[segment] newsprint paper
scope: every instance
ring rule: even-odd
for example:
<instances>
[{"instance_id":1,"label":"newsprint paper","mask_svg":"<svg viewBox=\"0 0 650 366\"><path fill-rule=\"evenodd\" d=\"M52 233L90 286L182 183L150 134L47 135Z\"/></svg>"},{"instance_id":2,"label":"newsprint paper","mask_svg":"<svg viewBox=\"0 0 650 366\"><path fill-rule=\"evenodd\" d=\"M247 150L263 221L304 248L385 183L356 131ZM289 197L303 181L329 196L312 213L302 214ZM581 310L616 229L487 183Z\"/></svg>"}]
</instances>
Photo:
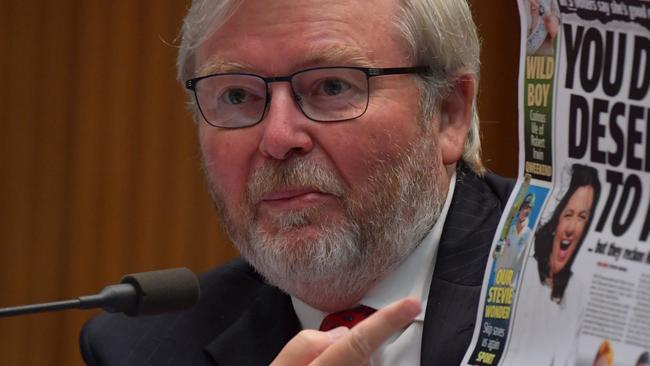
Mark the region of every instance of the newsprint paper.
<instances>
[{"instance_id":1,"label":"newsprint paper","mask_svg":"<svg viewBox=\"0 0 650 366\"><path fill-rule=\"evenodd\" d=\"M521 23L521 45L519 91L519 177L496 234L487 268L472 342L463 361L463 365L506 365L510 366L555 365L650 365L650 85L650 0L518 0Z\"/></svg>"}]
</instances>

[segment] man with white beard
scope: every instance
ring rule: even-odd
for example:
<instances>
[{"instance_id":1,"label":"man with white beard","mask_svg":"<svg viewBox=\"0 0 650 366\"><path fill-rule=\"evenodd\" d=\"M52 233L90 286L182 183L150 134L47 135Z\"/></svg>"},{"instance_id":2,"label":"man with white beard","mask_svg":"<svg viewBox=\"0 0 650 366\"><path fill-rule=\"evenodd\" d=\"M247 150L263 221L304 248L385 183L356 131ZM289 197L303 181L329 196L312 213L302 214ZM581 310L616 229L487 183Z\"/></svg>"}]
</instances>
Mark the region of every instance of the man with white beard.
<instances>
[{"instance_id":1,"label":"man with white beard","mask_svg":"<svg viewBox=\"0 0 650 366\"><path fill-rule=\"evenodd\" d=\"M183 25L178 61L179 77L192 97L206 177L219 217L243 257L201 276L202 299L192 310L177 314L135 319L106 314L87 323L81 336L82 353L88 365L367 365L458 365L471 336L488 251L510 183L485 173L481 162L478 118L475 111L480 46L468 6L464 0L375 0L371 1L311 0L194 0Z\"/></svg>"}]
</instances>

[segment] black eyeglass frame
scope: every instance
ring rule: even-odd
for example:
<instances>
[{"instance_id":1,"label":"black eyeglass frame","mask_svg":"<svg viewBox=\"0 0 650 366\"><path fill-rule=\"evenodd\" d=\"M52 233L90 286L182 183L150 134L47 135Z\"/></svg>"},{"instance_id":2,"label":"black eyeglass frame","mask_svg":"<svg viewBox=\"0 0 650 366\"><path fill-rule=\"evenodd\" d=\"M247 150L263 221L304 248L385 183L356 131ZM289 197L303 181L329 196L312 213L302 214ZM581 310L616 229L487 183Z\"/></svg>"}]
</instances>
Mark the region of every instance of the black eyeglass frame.
<instances>
[{"instance_id":1,"label":"black eyeglass frame","mask_svg":"<svg viewBox=\"0 0 650 366\"><path fill-rule=\"evenodd\" d=\"M210 125L217 128L232 129L247 128L259 124L265 117L271 98L269 91L269 84L276 82L287 82L290 84L293 96L302 114L310 120L323 123L349 121L363 116L366 112L369 104L370 94L370 89L369 78L378 76L408 74L425 74L430 72L429 66L398 67L386 68L377 68L346 66L328 66L324 67L316 67L300 70L286 76L276 76L264 77L256 74L243 72L217 73L210 74L186 80L185 85L186 89L192 91L199 110L205 121ZM359 115L350 118L334 120L321 120L310 117L304 110L300 102L300 97L294 89L292 80L296 75L315 70L322 70L324 69L349 69L361 71L366 75L366 82L368 83L366 101L366 105L363 111ZM229 127L214 125L205 115L201 107L197 93L196 87L199 81L216 76L228 76L235 75L250 76L258 78L264 81L266 93L265 94L264 109L258 121L243 126Z\"/></svg>"}]
</instances>

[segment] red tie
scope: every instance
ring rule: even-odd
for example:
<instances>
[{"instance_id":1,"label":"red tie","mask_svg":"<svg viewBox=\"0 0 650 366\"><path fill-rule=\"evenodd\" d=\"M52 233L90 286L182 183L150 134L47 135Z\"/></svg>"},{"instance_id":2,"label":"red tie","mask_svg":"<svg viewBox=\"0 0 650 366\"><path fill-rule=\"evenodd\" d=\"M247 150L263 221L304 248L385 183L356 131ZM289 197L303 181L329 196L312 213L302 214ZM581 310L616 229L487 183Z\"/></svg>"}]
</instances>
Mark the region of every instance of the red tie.
<instances>
[{"instance_id":1,"label":"red tie","mask_svg":"<svg viewBox=\"0 0 650 366\"><path fill-rule=\"evenodd\" d=\"M349 328L351 328L375 312L377 310L366 306L361 305L355 308L330 314L325 317L322 322L319 329L321 331L327 331L342 326Z\"/></svg>"}]
</instances>

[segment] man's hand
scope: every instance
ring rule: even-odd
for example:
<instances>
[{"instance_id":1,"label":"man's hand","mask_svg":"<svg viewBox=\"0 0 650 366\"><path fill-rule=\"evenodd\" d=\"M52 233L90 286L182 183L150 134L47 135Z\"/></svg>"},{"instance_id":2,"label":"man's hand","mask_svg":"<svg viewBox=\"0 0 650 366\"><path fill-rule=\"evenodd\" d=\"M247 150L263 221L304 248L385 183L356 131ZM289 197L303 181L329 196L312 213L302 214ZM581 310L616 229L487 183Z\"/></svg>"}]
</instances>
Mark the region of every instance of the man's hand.
<instances>
[{"instance_id":1,"label":"man's hand","mask_svg":"<svg viewBox=\"0 0 650 366\"><path fill-rule=\"evenodd\" d=\"M329 365L344 366L356 366L365 365L369 360L372 354L376 350L393 334L408 325L421 311L420 301L413 298L406 298L379 310L350 330L343 327L337 328L327 332L323 332L312 330L304 330L294 337L283 349L270 366L325 366Z\"/></svg>"}]
</instances>

